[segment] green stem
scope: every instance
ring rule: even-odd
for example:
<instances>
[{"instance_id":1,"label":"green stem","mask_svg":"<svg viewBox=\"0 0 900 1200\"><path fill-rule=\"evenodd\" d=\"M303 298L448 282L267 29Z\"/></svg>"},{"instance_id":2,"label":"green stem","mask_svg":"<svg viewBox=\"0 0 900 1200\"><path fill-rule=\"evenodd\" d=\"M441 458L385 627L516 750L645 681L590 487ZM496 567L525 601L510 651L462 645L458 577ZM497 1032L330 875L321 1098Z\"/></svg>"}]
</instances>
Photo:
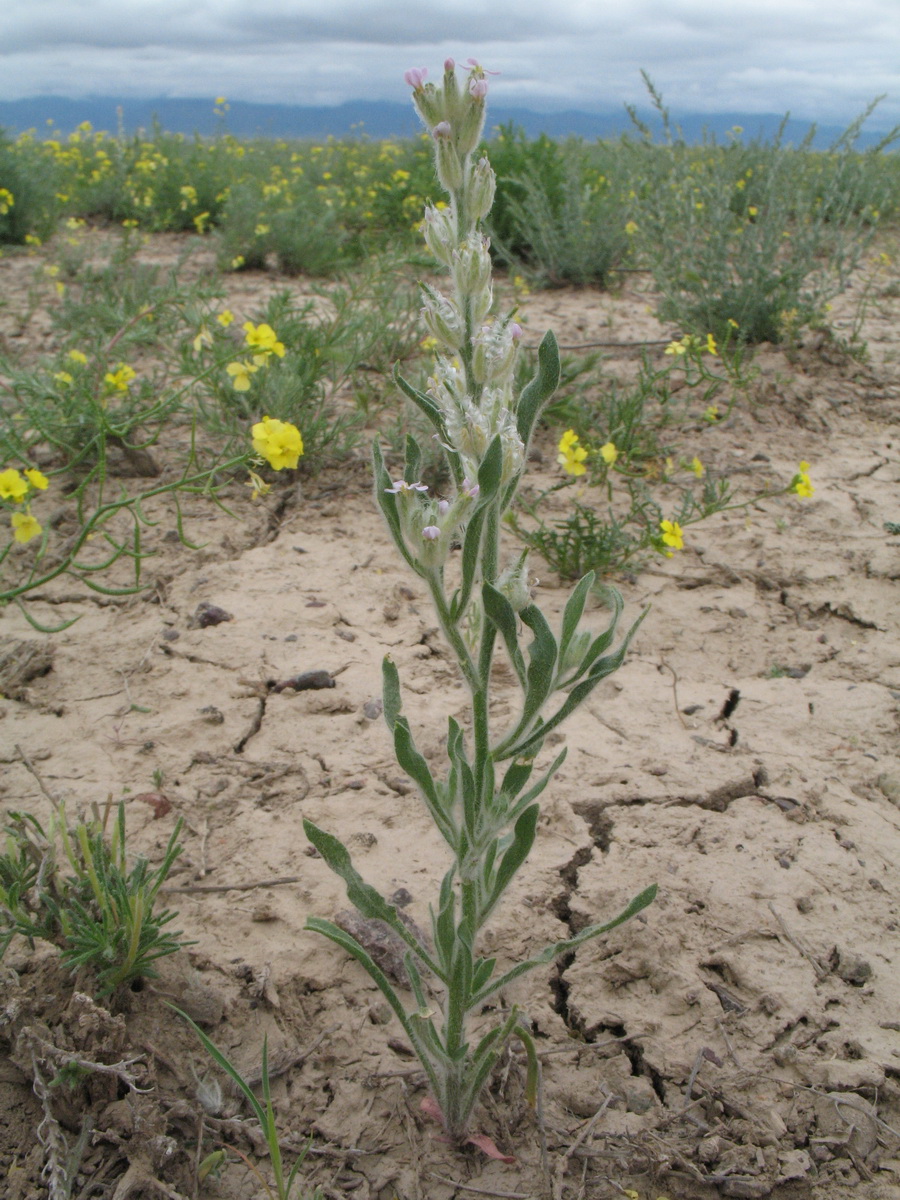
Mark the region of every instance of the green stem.
<instances>
[{"instance_id":1,"label":"green stem","mask_svg":"<svg viewBox=\"0 0 900 1200\"><path fill-rule=\"evenodd\" d=\"M160 495L198 487L202 483L208 483L215 474L238 466L246 461L246 455L241 456L192 476L184 477L171 483L163 484L142 493L138 496L101 504L85 522L67 555L55 568L36 579L32 577L23 585L0 592L0 602L7 602L19 596L43 586L69 570L74 563L78 554L96 528L117 512L134 504Z\"/></svg>"}]
</instances>

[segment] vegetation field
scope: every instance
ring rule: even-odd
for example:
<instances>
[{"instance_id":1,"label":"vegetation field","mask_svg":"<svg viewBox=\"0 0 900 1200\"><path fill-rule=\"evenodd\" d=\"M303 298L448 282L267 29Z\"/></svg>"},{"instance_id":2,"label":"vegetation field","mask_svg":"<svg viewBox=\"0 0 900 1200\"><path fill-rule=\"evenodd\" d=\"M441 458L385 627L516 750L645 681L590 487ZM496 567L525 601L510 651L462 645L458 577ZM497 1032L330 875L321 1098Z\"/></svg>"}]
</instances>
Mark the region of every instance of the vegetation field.
<instances>
[{"instance_id":1,"label":"vegetation field","mask_svg":"<svg viewBox=\"0 0 900 1200\"><path fill-rule=\"evenodd\" d=\"M424 1022L437 998L436 979L413 982L403 941L383 923L358 914L302 823L332 832L417 938L431 925L449 850L423 802L419 761L398 765L381 660L390 657L425 771L439 772L469 699L422 577L401 559L373 492L372 442L400 498L416 482L434 504L422 537L440 543L446 510L478 489L460 478L411 394L434 397L449 377L440 240L447 204L434 173L431 137L409 142L244 143L223 129L214 140L53 130L0 142L0 824L0 1176L8 1200L464 1199L477 1195L557 1200L888 1199L900 1193L900 884L900 555L898 159L888 145L857 154L852 130L828 152L743 138L697 146L641 131L614 143L530 141L506 127L484 145L497 179L489 218L494 298L478 345L506 329L517 389L544 370L538 350L548 329L560 345L560 382L528 441L523 484L501 523L507 560L555 629L586 572L586 621L604 629L618 588L627 627L648 609L617 672L544 739L539 765L569 753L543 794L534 845L481 938L502 971L615 915L653 883L655 902L609 934L560 953L490 996L477 1020L517 1019L524 1034L498 1054L463 1148L445 1140L414 1046L370 972L306 922L325 917L359 944ZM489 670L494 719L516 721L520 682L514 654ZM446 537L446 572L465 588L467 539Z\"/></svg>"}]
</instances>

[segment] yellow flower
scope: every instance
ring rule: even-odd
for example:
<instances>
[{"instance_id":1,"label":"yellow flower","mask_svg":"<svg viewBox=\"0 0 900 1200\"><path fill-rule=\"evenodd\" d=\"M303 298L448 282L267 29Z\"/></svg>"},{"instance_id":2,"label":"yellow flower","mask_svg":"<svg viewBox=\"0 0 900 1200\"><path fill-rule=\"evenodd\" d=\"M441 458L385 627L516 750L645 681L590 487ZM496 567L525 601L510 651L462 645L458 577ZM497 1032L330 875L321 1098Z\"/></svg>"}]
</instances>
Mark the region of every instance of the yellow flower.
<instances>
[{"instance_id":1,"label":"yellow flower","mask_svg":"<svg viewBox=\"0 0 900 1200\"><path fill-rule=\"evenodd\" d=\"M201 325L200 330L192 342L195 353L200 353L204 345L213 345L213 338L210 332L205 325Z\"/></svg>"},{"instance_id":2,"label":"yellow flower","mask_svg":"<svg viewBox=\"0 0 900 1200\"><path fill-rule=\"evenodd\" d=\"M42 527L29 511L22 513L16 512L11 515L11 524L14 531L14 538L17 543L27 543L42 532Z\"/></svg>"},{"instance_id":3,"label":"yellow flower","mask_svg":"<svg viewBox=\"0 0 900 1200\"><path fill-rule=\"evenodd\" d=\"M38 490L46 490L49 485L49 480L42 472L35 468L28 468L24 473L32 487Z\"/></svg>"},{"instance_id":4,"label":"yellow flower","mask_svg":"<svg viewBox=\"0 0 900 1200\"><path fill-rule=\"evenodd\" d=\"M280 357L285 357L285 347L277 338L276 334L270 325L264 323L257 326L248 321L243 326L247 346L255 349L258 357L262 356L264 362L265 356L273 353Z\"/></svg>"},{"instance_id":5,"label":"yellow flower","mask_svg":"<svg viewBox=\"0 0 900 1200\"><path fill-rule=\"evenodd\" d=\"M702 478L705 474L705 468L698 456L694 456L690 464L691 469L697 478Z\"/></svg>"},{"instance_id":6,"label":"yellow flower","mask_svg":"<svg viewBox=\"0 0 900 1200\"><path fill-rule=\"evenodd\" d=\"M667 520L663 520L660 524L661 535L663 544L675 550L679 550L683 549L683 530L677 522ZM671 552L667 555L671 557Z\"/></svg>"},{"instance_id":7,"label":"yellow flower","mask_svg":"<svg viewBox=\"0 0 900 1200\"><path fill-rule=\"evenodd\" d=\"M73 349L68 352L68 357L71 361L85 366L88 360L86 355L78 349Z\"/></svg>"},{"instance_id":8,"label":"yellow flower","mask_svg":"<svg viewBox=\"0 0 900 1200\"><path fill-rule=\"evenodd\" d=\"M578 435L570 428L565 432L560 441L558 447L559 452L557 460L567 473L577 477L587 472L584 463L588 456L588 450L580 445Z\"/></svg>"},{"instance_id":9,"label":"yellow flower","mask_svg":"<svg viewBox=\"0 0 900 1200\"><path fill-rule=\"evenodd\" d=\"M73 376L68 372L64 371L54 372L53 379L64 385L70 385L73 381Z\"/></svg>"},{"instance_id":10,"label":"yellow flower","mask_svg":"<svg viewBox=\"0 0 900 1200\"><path fill-rule=\"evenodd\" d=\"M0 473L0 498L9 499L16 503L20 503L26 496L28 489L28 483L20 474L18 470L10 468Z\"/></svg>"},{"instance_id":11,"label":"yellow flower","mask_svg":"<svg viewBox=\"0 0 900 1200\"><path fill-rule=\"evenodd\" d=\"M711 405L705 410L703 415L705 420L712 424L717 422L719 418L719 410L717 405Z\"/></svg>"},{"instance_id":12,"label":"yellow flower","mask_svg":"<svg viewBox=\"0 0 900 1200\"><path fill-rule=\"evenodd\" d=\"M222 96L218 96L220 97L216 97L214 103L217 105L222 105L226 103L226 97Z\"/></svg>"},{"instance_id":13,"label":"yellow flower","mask_svg":"<svg viewBox=\"0 0 900 1200\"><path fill-rule=\"evenodd\" d=\"M234 315L230 310L226 309L217 315L216 320L220 325L227 328L234 320Z\"/></svg>"},{"instance_id":14,"label":"yellow flower","mask_svg":"<svg viewBox=\"0 0 900 1200\"><path fill-rule=\"evenodd\" d=\"M251 385L250 377L259 368L251 362L236 362L228 365L226 369L228 374L232 377L233 386L236 391L243 392L248 391Z\"/></svg>"},{"instance_id":15,"label":"yellow flower","mask_svg":"<svg viewBox=\"0 0 900 1200\"><path fill-rule=\"evenodd\" d=\"M605 444L601 447L599 452L605 463L609 466L614 465L620 453L614 443L610 441Z\"/></svg>"},{"instance_id":16,"label":"yellow flower","mask_svg":"<svg viewBox=\"0 0 900 1200\"><path fill-rule=\"evenodd\" d=\"M249 470L249 479L246 485L252 489L251 495L251 499L255 501L262 496L265 496L271 489L271 485L263 481L259 475L252 470Z\"/></svg>"},{"instance_id":17,"label":"yellow flower","mask_svg":"<svg viewBox=\"0 0 900 1200\"><path fill-rule=\"evenodd\" d=\"M718 349L714 337L712 333L707 333L706 348L709 353L713 355L718 355Z\"/></svg>"},{"instance_id":18,"label":"yellow flower","mask_svg":"<svg viewBox=\"0 0 900 1200\"><path fill-rule=\"evenodd\" d=\"M0 188L0 215L4 215L8 213L10 208L13 207L15 202L13 194L6 188Z\"/></svg>"},{"instance_id":19,"label":"yellow flower","mask_svg":"<svg viewBox=\"0 0 900 1200\"><path fill-rule=\"evenodd\" d=\"M136 373L128 364L120 363L115 372L107 372L104 377L104 383L108 393L116 392L123 394L127 392L131 384L136 377Z\"/></svg>"},{"instance_id":20,"label":"yellow flower","mask_svg":"<svg viewBox=\"0 0 900 1200\"><path fill-rule=\"evenodd\" d=\"M297 427L290 423L266 417L252 427L253 448L276 470L287 468L296 469L298 460L304 451L302 437Z\"/></svg>"},{"instance_id":21,"label":"yellow flower","mask_svg":"<svg viewBox=\"0 0 900 1200\"><path fill-rule=\"evenodd\" d=\"M638 225L632 219L626 223L624 228L627 235L632 236L638 232Z\"/></svg>"},{"instance_id":22,"label":"yellow flower","mask_svg":"<svg viewBox=\"0 0 900 1200\"><path fill-rule=\"evenodd\" d=\"M428 352L435 350L438 346L438 342L436 338L432 336L427 336L419 343L422 349Z\"/></svg>"},{"instance_id":23,"label":"yellow flower","mask_svg":"<svg viewBox=\"0 0 900 1200\"><path fill-rule=\"evenodd\" d=\"M791 490L802 498L807 498L812 496L815 490L808 473L811 465L805 460L799 463L798 471L792 481Z\"/></svg>"},{"instance_id":24,"label":"yellow flower","mask_svg":"<svg viewBox=\"0 0 900 1200\"><path fill-rule=\"evenodd\" d=\"M243 266L245 262L245 258L241 255L236 255L231 261L231 268L234 270L238 270Z\"/></svg>"},{"instance_id":25,"label":"yellow flower","mask_svg":"<svg viewBox=\"0 0 900 1200\"><path fill-rule=\"evenodd\" d=\"M686 354L686 346L684 341L673 340L673 341L669 343L664 352L666 355L679 356Z\"/></svg>"}]
</instances>

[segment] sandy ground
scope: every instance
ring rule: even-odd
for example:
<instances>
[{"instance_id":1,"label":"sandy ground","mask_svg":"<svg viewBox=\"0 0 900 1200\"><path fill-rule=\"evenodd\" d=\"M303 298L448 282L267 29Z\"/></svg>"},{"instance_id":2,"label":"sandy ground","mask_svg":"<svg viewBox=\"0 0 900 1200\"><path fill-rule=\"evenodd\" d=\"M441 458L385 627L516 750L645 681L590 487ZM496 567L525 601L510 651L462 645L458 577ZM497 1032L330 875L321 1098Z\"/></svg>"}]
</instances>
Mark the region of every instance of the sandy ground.
<instances>
[{"instance_id":1,"label":"sandy ground","mask_svg":"<svg viewBox=\"0 0 900 1200\"><path fill-rule=\"evenodd\" d=\"M49 652L50 671L7 688L0 706L3 807L49 815L48 792L74 809L124 797L132 845L157 860L180 816L184 846L167 897L192 948L162 963L160 974L115 1017L72 992L52 953L14 944L1 968L0 1161L9 1200L44 1197L27 1030L106 1063L136 1053L150 1093L137 1096L104 1077L89 1085L90 1131L74 1196L258 1197L263 1188L239 1160L194 1191L198 1133L256 1156L260 1141L228 1086L210 1099L203 1050L163 1004L173 998L252 1076L268 1033L279 1119L289 1149L312 1135L308 1183L357 1200L461 1200L474 1195L530 1197L764 1197L900 1197L900 967L897 960L900 836L898 542L882 525L900 519L896 302L885 301L865 318L872 361L862 366L812 339L795 355L764 348L752 397L704 442L704 460L752 487L791 477L801 457L812 462L815 497L774 500L693 527L684 552L619 581L629 619L651 606L625 663L558 735L569 757L545 797L537 844L485 938L492 954L509 963L615 911L652 881L660 896L638 920L519 982L502 1001L523 1006L539 1044L543 1073L540 1111L524 1104L522 1062L511 1054L497 1073L478 1121L516 1163L451 1151L420 1111L424 1083L379 993L356 963L302 927L310 914L332 917L348 906L337 881L304 841L303 816L345 840L365 877L389 896L404 888L408 914L425 926L447 859L413 787L395 764L379 706L381 657L395 658L420 748L438 764L448 715L465 716L464 697L420 584L396 557L372 503L365 461L296 483L235 520L188 505L188 534L207 545L193 554L171 542L172 519L155 531L154 588L141 600L111 605L60 592L34 610L44 618L82 617L69 631L44 639L10 608L0 618L5 648L25 642ZM529 339L552 326L564 344L665 338L637 276L617 295L558 291L528 298ZM536 565L538 603L558 616L569 589ZM296 692L271 685L311 669L329 672L334 688ZM229 301L246 309L269 281L240 278ZM203 601L223 607L233 619L201 629L191 619ZM61 1113L62 1133L75 1142L85 1097ZM497 715L515 700L508 675L497 673ZM610 373L633 370L634 353L608 350ZM537 477L552 481L552 441L547 437ZM854 319L851 292L835 308L839 329Z\"/></svg>"}]
</instances>

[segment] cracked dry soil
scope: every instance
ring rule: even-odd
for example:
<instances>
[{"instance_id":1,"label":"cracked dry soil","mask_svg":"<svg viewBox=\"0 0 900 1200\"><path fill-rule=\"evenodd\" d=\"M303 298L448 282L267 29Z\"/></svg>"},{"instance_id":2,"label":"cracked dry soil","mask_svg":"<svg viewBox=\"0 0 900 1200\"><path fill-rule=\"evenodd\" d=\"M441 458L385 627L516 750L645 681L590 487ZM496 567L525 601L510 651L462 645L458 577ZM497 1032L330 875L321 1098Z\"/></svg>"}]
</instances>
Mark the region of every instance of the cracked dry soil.
<instances>
[{"instance_id":1,"label":"cracked dry soil","mask_svg":"<svg viewBox=\"0 0 900 1200\"><path fill-rule=\"evenodd\" d=\"M357 965L302 928L308 914L333 916L347 909L339 884L303 842L302 815L343 837L363 874L424 928L446 860L421 804L393 761L379 705L381 656L395 657L422 752L439 763L447 715L464 712L463 691L435 633L427 598L393 553L372 505L364 460L331 477L301 478L274 511L241 502L244 524L195 506L188 532L206 548L193 555L166 541L172 514L155 531L154 589L145 599L118 605L48 594L37 611L82 620L53 639L36 636L12 609L2 615L4 665L2 805L49 815L45 789L73 808L124 796L132 845L156 858L181 815L185 842L166 897L191 945L113 1013L74 990L50 951L15 944L0 970L0 1167L8 1200L44 1197L36 1072L47 1082L62 1051L110 1064L130 1059L140 1093L111 1072L53 1096L59 1134L72 1146L85 1133L74 1197L257 1197L260 1186L239 1160L195 1189L197 1153L226 1141L252 1157L264 1151L235 1094L215 1084L200 1047L164 1004L174 999L256 1080L266 1033L287 1151L313 1136L308 1175L330 1198L444 1200L481 1194L532 1197L718 1197L887 1200L900 1194L900 972L897 947L900 838L898 543L882 526L900 516L895 315L886 308L867 317L872 362L864 367L809 345L794 356L763 348L753 402L685 449L752 487L791 476L800 457L813 463L814 498L772 501L692 527L685 552L620 581L630 618L652 605L625 664L563 730L569 758L545 798L538 841L485 940L502 964L610 914L653 880L660 897L639 919L520 981L509 996L526 1010L542 1053L541 1110L524 1104L522 1062L510 1055L497 1072L479 1119L515 1164L452 1153L421 1115L422 1079L381 997ZM649 297L633 284L618 296L552 292L529 301L530 341L551 326L565 343L667 337L645 312ZM267 281L232 280L229 304L243 321ZM568 591L544 571L538 601L558 616ZM498 667L496 719L513 710L511 677ZM555 452L548 436L534 470L550 483ZM608 371L628 374L635 359L612 354ZM231 618L209 623L196 617L204 602Z\"/></svg>"}]
</instances>

